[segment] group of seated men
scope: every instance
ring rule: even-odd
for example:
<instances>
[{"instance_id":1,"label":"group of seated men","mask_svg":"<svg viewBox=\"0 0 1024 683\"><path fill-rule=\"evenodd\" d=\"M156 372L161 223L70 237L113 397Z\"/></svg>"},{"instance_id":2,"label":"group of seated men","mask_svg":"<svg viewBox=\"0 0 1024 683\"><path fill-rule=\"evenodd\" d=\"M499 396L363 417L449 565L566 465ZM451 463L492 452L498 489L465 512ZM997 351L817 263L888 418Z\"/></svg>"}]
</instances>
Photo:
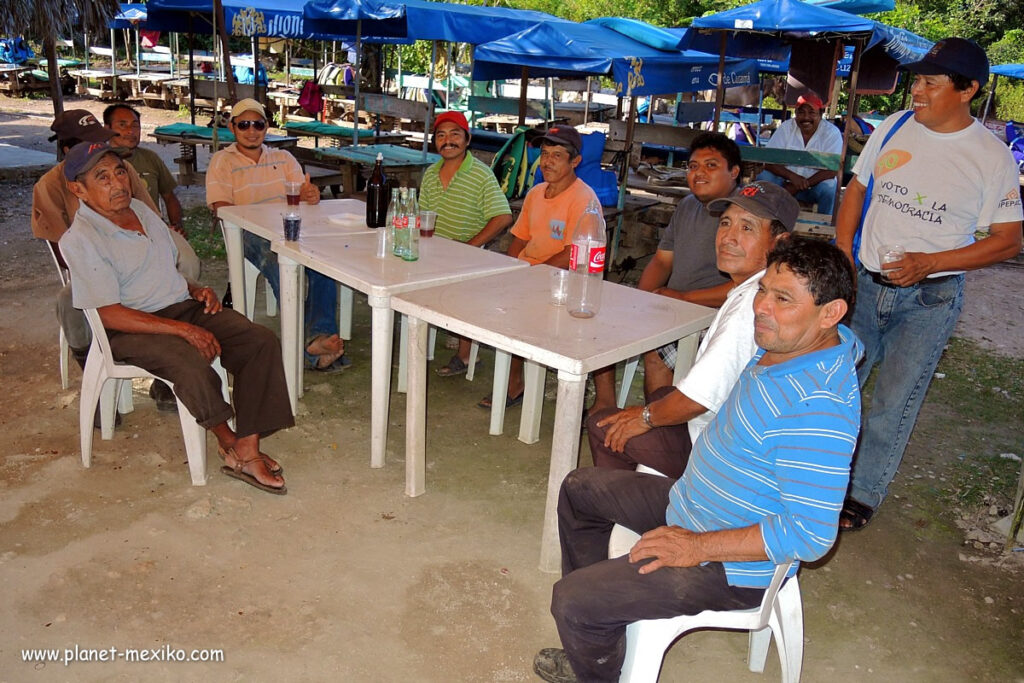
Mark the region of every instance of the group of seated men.
<instances>
[{"instance_id":1,"label":"group of seated men","mask_svg":"<svg viewBox=\"0 0 1024 683\"><path fill-rule=\"evenodd\" d=\"M738 187L740 151L727 137L710 132L695 139L688 164L691 195L681 201L638 286L651 292L719 308L688 373L673 386L674 348L659 349L645 355L644 405L617 410L608 401L609 374L596 379L598 398L586 422L595 467L575 470L562 483L558 507L563 576L553 589L552 611L564 649L543 649L534 660L534 671L547 681L614 681L623 665L626 626L633 621L758 605L777 563L816 560L829 550L851 503L846 497L860 427L861 341L842 322L855 309L857 282L885 294L962 284L962 270L983 266L1020 247L1020 200L1003 169L980 191L1006 198L961 221L966 229L987 220L993 233L979 244L909 253L885 279L862 247L860 270L852 268L853 219L869 191L855 179L840 210L839 247L790 236L799 213L796 197L817 199L819 210L834 190L800 195L835 179L770 167L764 179ZM58 309L79 358L88 344L87 329L72 337L76 308L98 308L115 357L141 366L172 382L176 396L217 438L226 473L273 493L286 492L279 464L260 450L260 438L294 423L285 391L279 345L273 334L220 305L213 291L194 283L199 263L186 243L160 219L156 203L163 198L172 227L180 229L180 209L162 173L125 164L126 155L146 167L146 152L138 150L138 112L116 104L105 115L106 129L83 109L64 113L52 126L67 157L36 186L32 219L35 235L56 243L71 269L75 288L61 293ZM424 174L422 207L439 212L437 234L481 247L513 223L494 176L468 153L470 129L461 113L439 115L432 130L441 159ZM543 181L528 193L507 253L531 263L567 267L575 224L595 193L574 175L583 145L575 128L554 125L538 138ZM315 204L320 196L290 155L266 148L267 117L259 104L248 99L235 106L231 128L238 141L211 159L206 198L211 207L284 200L284 181L303 182L302 200ZM914 136L925 130L949 135L967 131L966 149L991 145L970 116L969 103L987 77L987 62L979 47L949 38L913 65L916 108L904 143L928 161ZM330 324L313 325L306 350L310 367L327 371L342 365L343 346ZM821 133L821 100L805 95L787 135L807 149ZM608 560L608 541L614 523L644 534L626 556ZM218 355L235 377L235 408L225 404L209 361ZM272 253L256 240L245 252L275 282ZM458 374L467 370L468 342L463 341L440 375ZM513 366L507 402L513 405L523 393L521 365ZM882 219L868 213L866 238L878 241ZM911 117L903 113L883 124L894 131ZM920 168L907 168L907 183L928 175ZM863 505L857 526L866 525L874 508ZM634 472L640 464L666 476ZM886 142L871 143L875 157Z\"/></svg>"}]
</instances>

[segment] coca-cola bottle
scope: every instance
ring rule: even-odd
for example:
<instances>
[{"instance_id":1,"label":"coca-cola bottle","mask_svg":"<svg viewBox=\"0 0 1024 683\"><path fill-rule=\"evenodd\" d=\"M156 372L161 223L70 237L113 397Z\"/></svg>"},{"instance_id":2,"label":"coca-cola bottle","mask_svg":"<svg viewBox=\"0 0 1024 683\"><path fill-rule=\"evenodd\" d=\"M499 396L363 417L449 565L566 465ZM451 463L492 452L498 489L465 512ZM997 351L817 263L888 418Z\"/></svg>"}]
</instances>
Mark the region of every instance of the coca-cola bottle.
<instances>
[{"instance_id":1,"label":"coca-cola bottle","mask_svg":"<svg viewBox=\"0 0 1024 683\"><path fill-rule=\"evenodd\" d=\"M366 226L372 228L379 228L384 227L388 204L387 180L383 172L383 154L378 152L375 164L367 185L366 212Z\"/></svg>"},{"instance_id":2,"label":"coca-cola bottle","mask_svg":"<svg viewBox=\"0 0 1024 683\"><path fill-rule=\"evenodd\" d=\"M408 189L404 187L399 189L399 196L398 203L395 209L393 224L394 228L393 253L396 257L404 258L404 254L407 250L408 240L407 217L406 207L408 199Z\"/></svg>"},{"instance_id":3,"label":"coca-cola bottle","mask_svg":"<svg viewBox=\"0 0 1024 683\"><path fill-rule=\"evenodd\" d=\"M407 261L417 261L419 256L420 221L417 197L417 190L411 187L408 192L408 198L405 208L407 216L404 223L407 227L407 243L404 247L402 258Z\"/></svg>"},{"instance_id":4,"label":"coca-cola bottle","mask_svg":"<svg viewBox=\"0 0 1024 683\"><path fill-rule=\"evenodd\" d=\"M606 228L601 207L597 200L592 200L578 221L574 234L570 262L570 278L567 301L567 307L570 315L579 318L591 318L599 312L601 301L602 284L606 249Z\"/></svg>"}]
</instances>

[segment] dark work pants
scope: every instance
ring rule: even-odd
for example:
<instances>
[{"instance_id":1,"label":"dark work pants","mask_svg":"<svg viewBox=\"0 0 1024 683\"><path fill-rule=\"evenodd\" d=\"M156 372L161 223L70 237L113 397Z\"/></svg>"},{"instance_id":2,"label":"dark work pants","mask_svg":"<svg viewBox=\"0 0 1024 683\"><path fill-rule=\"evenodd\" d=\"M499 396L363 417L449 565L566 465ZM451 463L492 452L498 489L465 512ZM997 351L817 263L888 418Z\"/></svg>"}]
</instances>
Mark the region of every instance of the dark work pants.
<instances>
[{"instance_id":1,"label":"dark work pants","mask_svg":"<svg viewBox=\"0 0 1024 683\"><path fill-rule=\"evenodd\" d=\"M638 620L668 618L684 614L696 614L707 609L727 610L752 608L760 604L765 589L729 586L721 562L688 568L663 568L645 576L638 573L639 564L630 564L628 556L607 560L608 542L614 522L640 533L665 525L670 490L675 481L664 477L613 469L589 468L572 471L562 483L558 506L563 578L554 585L551 610L566 654L580 682L618 681L625 654L627 624Z\"/></svg>"},{"instance_id":2,"label":"dark work pants","mask_svg":"<svg viewBox=\"0 0 1024 683\"><path fill-rule=\"evenodd\" d=\"M596 426L599 421L619 411L616 407L597 411L587 417L586 424L591 453L596 467L626 470L635 470L637 464L642 464L652 468L673 480L680 478L688 461L691 445L687 424L657 427L628 441L622 453L615 452L604 445L607 428ZM650 403L678 390L673 385L656 389L650 397Z\"/></svg>"},{"instance_id":3,"label":"dark work pants","mask_svg":"<svg viewBox=\"0 0 1024 683\"><path fill-rule=\"evenodd\" d=\"M252 322L234 310L225 309L214 315L204 314L204 304L190 299L155 312L156 316L185 322L208 330L216 337L221 347L221 364L233 377L235 411L223 399L219 377L195 347L178 336L109 332L111 350L116 360L136 365L172 383L175 393L200 425L208 429L236 417L236 434L241 437L257 434L265 436L294 424L285 382L280 343L273 332Z\"/></svg>"}]
</instances>

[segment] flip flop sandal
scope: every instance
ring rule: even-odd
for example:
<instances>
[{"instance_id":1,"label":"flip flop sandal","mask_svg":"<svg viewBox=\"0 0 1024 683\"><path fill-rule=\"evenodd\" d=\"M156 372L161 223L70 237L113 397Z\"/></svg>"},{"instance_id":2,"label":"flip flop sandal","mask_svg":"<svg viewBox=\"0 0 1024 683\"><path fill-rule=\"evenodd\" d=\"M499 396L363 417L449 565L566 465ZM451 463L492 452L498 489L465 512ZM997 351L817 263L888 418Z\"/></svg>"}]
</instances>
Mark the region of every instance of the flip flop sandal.
<instances>
[{"instance_id":1,"label":"flip flop sandal","mask_svg":"<svg viewBox=\"0 0 1024 683\"><path fill-rule=\"evenodd\" d=\"M453 354L447 365L436 369L436 374L442 377L450 377L465 374L468 370L468 364L463 361L457 354ZM476 369L481 369L482 361L478 360L476 364Z\"/></svg>"},{"instance_id":2,"label":"flip flop sandal","mask_svg":"<svg viewBox=\"0 0 1024 683\"><path fill-rule=\"evenodd\" d=\"M851 498L846 498L839 517L839 532L846 532L859 531L869 524L875 511L874 509ZM848 522L847 526L843 526L843 522Z\"/></svg>"},{"instance_id":3,"label":"flip flop sandal","mask_svg":"<svg viewBox=\"0 0 1024 683\"><path fill-rule=\"evenodd\" d=\"M307 369L316 372L327 374L334 374L348 369L351 365L351 361L344 353L330 364L322 367L314 363L307 366Z\"/></svg>"},{"instance_id":4,"label":"flip flop sandal","mask_svg":"<svg viewBox=\"0 0 1024 683\"><path fill-rule=\"evenodd\" d=\"M272 465L270 457L260 451L260 456L263 460L269 472L274 475L280 475L283 471L283 467L278 463L274 463L276 468ZM223 449L222 447L218 446L218 453L222 460L227 461L228 452ZM237 454L231 449L229 449L233 458L237 459Z\"/></svg>"},{"instance_id":5,"label":"flip flop sandal","mask_svg":"<svg viewBox=\"0 0 1024 683\"><path fill-rule=\"evenodd\" d=\"M506 397L505 407L509 408L521 405L523 403L525 391L514 397ZM491 395L485 395L476 406L489 410L492 408Z\"/></svg>"},{"instance_id":6,"label":"flip flop sandal","mask_svg":"<svg viewBox=\"0 0 1024 683\"><path fill-rule=\"evenodd\" d=\"M276 495L283 495L287 494L287 486L283 485L279 487L275 487L261 482L253 475L244 471L244 467L248 464L259 460L265 462L264 457L260 454L250 460L242 461L237 461L235 466L225 465L221 467L221 472L228 476L239 480L263 491ZM231 452L234 457L238 457L236 456L231 448Z\"/></svg>"},{"instance_id":7,"label":"flip flop sandal","mask_svg":"<svg viewBox=\"0 0 1024 683\"><path fill-rule=\"evenodd\" d=\"M287 495L287 486L275 487L260 482L252 475L243 471L238 470L226 465L221 467L221 472L230 477L237 479L263 491L276 495Z\"/></svg>"}]
</instances>

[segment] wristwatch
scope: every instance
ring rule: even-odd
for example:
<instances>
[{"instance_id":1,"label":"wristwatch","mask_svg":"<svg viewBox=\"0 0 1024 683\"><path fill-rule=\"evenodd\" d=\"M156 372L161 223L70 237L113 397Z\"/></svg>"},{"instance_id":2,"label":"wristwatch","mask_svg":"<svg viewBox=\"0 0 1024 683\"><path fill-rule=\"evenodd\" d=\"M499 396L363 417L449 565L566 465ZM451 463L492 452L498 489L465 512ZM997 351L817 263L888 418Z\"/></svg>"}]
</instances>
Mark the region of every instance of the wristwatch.
<instances>
[{"instance_id":1,"label":"wristwatch","mask_svg":"<svg viewBox=\"0 0 1024 683\"><path fill-rule=\"evenodd\" d=\"M641 415L643 422L650 428L655 428L651 421L651 413L650 404L644 406Z\"/></svg>"}]
</instances>

